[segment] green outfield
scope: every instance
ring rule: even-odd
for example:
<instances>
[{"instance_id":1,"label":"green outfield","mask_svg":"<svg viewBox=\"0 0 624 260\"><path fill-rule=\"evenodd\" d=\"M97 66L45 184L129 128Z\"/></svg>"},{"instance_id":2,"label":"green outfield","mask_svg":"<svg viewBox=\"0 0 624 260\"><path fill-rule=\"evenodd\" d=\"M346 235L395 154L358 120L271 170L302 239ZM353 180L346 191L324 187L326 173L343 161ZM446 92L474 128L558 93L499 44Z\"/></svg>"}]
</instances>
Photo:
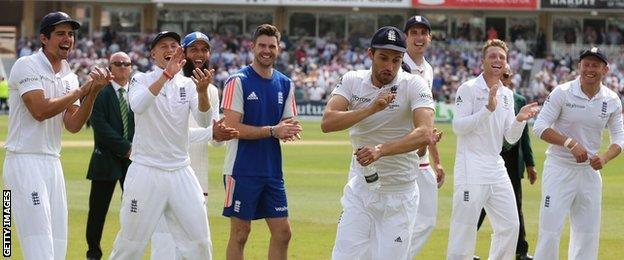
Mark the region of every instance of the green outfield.
<instances>
[{"instance_id":1,"label":"green outfield","mask_svg":"<svg viewBox=\"0 0 624 260\"><path fill-rule=\"evenodd\" d=\"M337 223L341 210L339 201L347 178L351 149L347 141L347 131L323 135L317 122L303 122L304 130L301 142L283 146L285 178L289 202L290 219L293 233L289 253L290 259L330 259ZM69 209L69 230L68 259L84 259L86 250L85 229L88 207L89 181L84 178L92 149L92 131L84 128L80 133L73 135L66 133L63 138L65 142L61 157L65 175ZM603 173L603 197L602 224L599 259L621 259L624 254L624 189L624 161L621 157L608 164ZM449 124L438 125L446 134L438 147L447 173L446 184L440 189L437 226L418 259L445 259L451 207L454 156L456 141ZM229 227L228 219L221 216L224 194L221 171L225 148L210 148L210 179L209 210L210 226L213 244L214 259L224 259ZM537 233L540 180L533 187L524 180L524 212L530 253L533 252ZM266 259L269 234L265 222L255 220L246 249L246 259ZM105 256L109 255L119 224L120 189L117 189L108 217L102 241ZM487 223L479 233L476 254L486 258L489 247L491 228ZM533 149L535 153L538 172L542 171L546 144L532 136ZM562 259L566 258L569 235L567 225L562 239L560 253ZM0 140L5 140L7 129L7 116L0 116ZM21 250L16 236L14 234L12 259L21 259ZM4 160L4 148L2 150L2 160Z\"/></svg>"}]
</instances>

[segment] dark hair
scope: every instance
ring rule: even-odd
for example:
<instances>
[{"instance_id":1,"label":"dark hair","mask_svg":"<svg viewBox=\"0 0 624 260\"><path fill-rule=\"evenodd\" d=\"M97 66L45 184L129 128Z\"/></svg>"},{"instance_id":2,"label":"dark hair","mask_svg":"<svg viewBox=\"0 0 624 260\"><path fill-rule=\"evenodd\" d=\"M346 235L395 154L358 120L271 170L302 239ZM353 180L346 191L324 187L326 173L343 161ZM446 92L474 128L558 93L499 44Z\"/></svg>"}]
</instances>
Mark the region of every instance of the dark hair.
<instances>
[{"instance_id":1,"label":"dark hair","mask_svg":"<svg viewBox=\"0 0 624 260\"><path fill-rule=\"evenodd\" d=\"M54 31L55 27L56 26L49 26L43 29L42 29L40 34L42 34L48 39L52 38L51 37L51 33ZM45 46L46 45L42 42L41 44L42 48L42 50Z\"/></svg>"},{"instance_id":2,"label":"dark hair","mask_svg":"<svg viewBox=\"0 0 624 260\"><path fill-rule=\"evenodd\" d=\"M278 42L281 40L281 34L277 28L273 25L269 24L260 24L256 29L253 36L253 41L254 43L259 36L264 35L271 37L271 36L276 37Z\"/></svg>"}]
</instances>

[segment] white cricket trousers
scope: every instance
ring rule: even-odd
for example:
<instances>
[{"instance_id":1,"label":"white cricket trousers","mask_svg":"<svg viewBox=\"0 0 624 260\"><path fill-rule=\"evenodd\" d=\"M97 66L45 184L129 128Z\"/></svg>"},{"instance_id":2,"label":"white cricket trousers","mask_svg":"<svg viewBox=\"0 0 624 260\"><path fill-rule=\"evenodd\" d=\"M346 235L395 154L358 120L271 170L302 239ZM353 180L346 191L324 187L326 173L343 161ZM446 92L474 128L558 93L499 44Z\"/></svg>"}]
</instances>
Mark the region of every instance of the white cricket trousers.
<instances>
[{"instance_id":1,"label":"white cricket trousers","mask_svg":"<svg viewBox=\"0 0 624 260\"><path fill-rule=\"evenodd\" d=\"M182 259L180 251L176 248L174 239L170 232L164 217L158 224L151 238L151 260L178 260ZM208 142L192 143L191 141L190 145L189 154L191 162L191 166L196 176L203 191L205 201L207 201L208 187ZM190 121L189 126L198 127L193 118L191 118ZM206 210L208 210L208 206L206 202Z\"/></svg>"},{"instance_id":2,"label":"white cricket trousers","mask_svg":"<svg viewBox=\"0 0 624 260\"><path fill-rule=\"evenodd\" d=\"M417 173L416 181L419 191L419 201L415 223L413 230L410 251L410 259L413 259L422 248L433 231L436 224L438 197L437 177L430 165L425 167L421 167L418 174Z\"/></svg>"},{"instance_id":3,"label":"white cricket trousers","mask_svg":"<svg viewBox=\"0 0 624 260\"><path fill-rule=\"evenodd\" d=\"M515 255L519 230L519 223L518 216L513 189L510 181L506 182L494 184L462 184L454 186L453 206L449 234L449 240L447 254L447 260L471 260L474 254L477 235L477 224L482 208L485 208L494 232L492 236L489 254L489 259L494 260L510 260L515 259Z\"/></svg>"},{"instance_id":4,"label":"white cricket trousers","mask_svg":"<svg viewBox=\"0 0 624 260\"><path fill-rule=\"evenodd\" d=\"M539 233L535 253L535 259L546 260L558 260L559 246L561 234L566 217L570 215L570 239L568 253L568 259L583 260L592 260L598 258L599 239L601 212L602 179L599 171L595 171L589 165L577 166L571 166L552 158L547 158L544 165L542 188L542 197L540 211Z\"/></svg>"},{"instance_id":5,"label":"white cricket trousers","mask_svg":"<svg viewBox=\"0 0 624 260\"><path fill-rule=\"evenodd\" d=\"M167 171L133 162L129 167L124 185L124 190L120 212L120 230L115 241L113 250L110 259L142 259L145 247L160 220L165 218L170 232L174 239L176 247L180 252L182 259L211 259L211 246L205 202L201 188L190 166L175 171Z\"/></svg>"},{"instance_id":6,"label":"white cricket trousers","mask_svg":"<svg viewBox=\"0 0 624 260\"><path fill-rule=\"evenodd\" d=\"M7 151L3 167L3 179L7 189L11 190L11 200L14 219L24 259L29 260L62 260L66 259L68 214L64 179L63 172L59 158L54 156L37 154L18 154Z\"/></svg>"},{"instance_id":7,"label":"white cricket trousers","mask_svg":"<svg viewBox=\"0 0 624 260\"><path fill-rule=\"evenodd\" d=\"M414 185L407 190L392 192L368 190L364 181L359 175L355 175L344 188L344 194L341 200L343 207L343 212L338 224L336 239L331 258L335 260L384 259L403 260L409 258L411 234L416 216L418 205L418 188Z\"/></svg>"}]
</instances>

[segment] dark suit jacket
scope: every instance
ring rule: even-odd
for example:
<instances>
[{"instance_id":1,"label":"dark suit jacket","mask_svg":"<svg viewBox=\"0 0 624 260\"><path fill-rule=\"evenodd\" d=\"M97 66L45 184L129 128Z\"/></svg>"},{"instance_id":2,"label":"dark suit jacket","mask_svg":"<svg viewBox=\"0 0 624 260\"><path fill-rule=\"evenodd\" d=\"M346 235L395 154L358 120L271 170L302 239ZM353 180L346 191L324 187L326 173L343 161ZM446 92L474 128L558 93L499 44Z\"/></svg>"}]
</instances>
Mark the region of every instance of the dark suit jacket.
<instances>
[{"instance_id":1,"label":"dark suit jacket","mask_svg":"<svg viewBox=\"0 0 624 260\"><path fill-rule=\"evenodd\" d=\"M501 155L505 161L505 165L509 174L510 178L516 178L521 179L525 170L525 166L535 166L532 150L530 144L530 138L528 132L528 126L525 126L520 140L506 149L505 144L501 153ZM514 91L515 114L517 115L522 107L526 105L527 102L525 98Z\"/></svg>"},{"instance_id":2,"label":"dark suit jacket","mask_svg":"<svg viewBox=\"0 0 624 260\"><path fill-rule=\"evenodd\" d=\"M119 104L119 100L113 86L109 84L101 90L96 99L91 116L89 120L94 132L94 150L92 154L87 175L87 179L103 181L112 181L117 180L124 176L130 163L129 159L125 157L131 147L131 144L134 133L134 115L130 110L128 123L129 135L128 140L123 138L123 126Z\"/></svg>"}]
</instances>

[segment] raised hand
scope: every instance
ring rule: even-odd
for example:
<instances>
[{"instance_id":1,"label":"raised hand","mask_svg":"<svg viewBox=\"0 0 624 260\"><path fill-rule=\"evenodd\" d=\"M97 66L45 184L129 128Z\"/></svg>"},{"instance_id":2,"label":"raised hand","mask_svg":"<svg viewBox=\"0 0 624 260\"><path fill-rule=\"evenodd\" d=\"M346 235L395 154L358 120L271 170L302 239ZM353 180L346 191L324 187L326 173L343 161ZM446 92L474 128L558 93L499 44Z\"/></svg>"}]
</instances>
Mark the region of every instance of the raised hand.
<instances>
[{"instance_id":1,"label":"raised hand","mask_svg":"<svg viewBox=\"0 0 624 260\"><path fill-rule=\"evenodd\" d=\"M212 82L214 73L214 69L209 70L205 69L195 68L192 73L191 79L192 79L196 86L197 92L199 93L203 93L207 92L208 87L211 82Z\"/></svg>"},{"instance_id":2,"label":"raised hand","mask_svg":"<svg viewBox=\"0 0 624 260\"><path fill-rule=\"evenodd\" d=\"M373 147L369 146L365 146L358 149L354 154L359 164L363 166L367 166L379 159L381 155L380 145L378 145Z\"/></svg>"},{"instance_id":3,"label":"raised hand","mask_svg":"<svg viewBox=\"0 0 624 260\"><path fill-rule=\"evenodd\" d=\"M172 76L173 76L179 72L183 67L185 65L186 61L183 49L181 46L178 46L175 51L173 55L168 62L165 68L166 71Z\"/></svg>"},{"instance_id":4,"label":"raised hand","mask_svg":"<svg viewBox=\"0 0 624 260\"><path fill-rule=\"evenodd\" d=\"M90 82L92 83L88 92L90 92L88 94L92 93L96 94L107 85L109 84L110 80L114 79L114 77L110 71L106 68L103 69L98 67L94 67L94 69L89 73L89 77L90 77L92 81Z\"/></svg>"},{"instance_id":5,"label":"raised hand","mask_svg":"<svg viewBox=\"0 0 624 260\"><path fill-rule=\"evenodd\" d=\"M213 120L212 128L213 130L213 140L220 142L238 138L240 132L236 130L237 129L231 127L227 127L224 122L225 118L221 118L219 121Z\"/></svg>"},{"instance_id":6,"label":"raised hand","mask_svg":"<svg viewBox=\"0 0 624 260\"><path fill-rule=\"evenodd\" d=\"M290 119L283 120L277 125L274 128L274 137L284 141L289 140L294 140L294 138L299 138L298 136L302 129L301 125L300 125L299 121L296 120L292 118L288 118Z\"/></svg>"},{"instance_id":7,"label":"raised hand","mask_svg":"<svg viewBox=\"0 0 624 260\"><path fill-rule=\"evenodd\" d=\"M516 120L520 122L527 120L536 116L539 110L537 102L533 102L533 103L528 104L521 108L517 116L516 115Z\"/></svg>"},{"instance_id":8,"label":"raised hand","mask_svg":"<svg viewBox=\"0 0 624 260\"><path fill-rule=\"evenodd\" d=\"M500 84L495 84L495 85L490 87L488 97L488 103L486 106L487 109L492 112L496 109L497 104L496 95L497 97L497 92L500 86L498 85Z\"/></svg>"},{"instance_id":9,"label":"raised hand","mask_svg":"<svg viewBox=\"0 0 624 260\"><path fill-rule=\"evenodd\" d=\"M395 97L395 94L390 92L382 91L371 104L368 109L372 109L373 113L375 113L383 110L391 104Z\"/></svg>"}]
</instances>

